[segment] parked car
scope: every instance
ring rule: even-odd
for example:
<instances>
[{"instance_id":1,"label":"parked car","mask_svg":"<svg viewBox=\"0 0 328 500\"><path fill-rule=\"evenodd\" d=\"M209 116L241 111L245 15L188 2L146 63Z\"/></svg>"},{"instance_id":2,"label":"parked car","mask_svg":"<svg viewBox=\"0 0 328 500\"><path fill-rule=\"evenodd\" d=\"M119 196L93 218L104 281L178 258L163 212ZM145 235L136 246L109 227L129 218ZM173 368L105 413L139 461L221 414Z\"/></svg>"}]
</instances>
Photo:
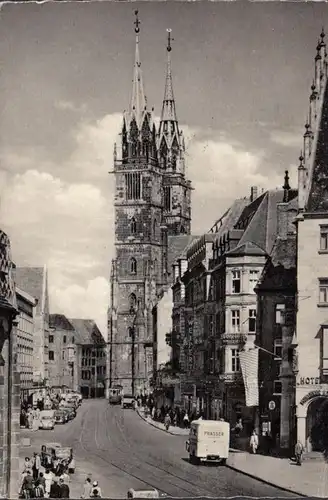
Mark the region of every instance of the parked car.
<instances>
[{"instance_id":1,"label":"parked car","mask_svg":"<svg viewBox=\"0 0 328 500\"><path fill-rule=\"evenodd\" d=\"M52 430L54 429L55 425L55 411L53 410L44 410L40 412L39 421L39 429Z\"/></svg>"},{"instance_id":2,"label":"parked car","mask_svg":"<svg viewBox=\"0 0 328 500\"><path fill-rule=\"evenodd\" d=\"M55 413L55 423L58 424L65 424L68 420L68 413L67 413L63 410L56 410Z\"/></svg>"},{"instance_id":3,"label":"parked car","mask_svg":"<svg viewBox=\"0 0 328 500\"><path fill-rule=\"evenodd\" d=\"M63 409L67 412L70 420L73 420L74 419L76 415L76 411L75 408L71 407L64 407Z\"/></svg>"},{"instance_id":4,"label":"parked car","mask_svg":"<svg viewBox=\"0 0 328 500\"><path fill-rule=\"evenodd\" d=\"M71 420L72 419L70 413L69 409L67 408L61 408L61 411L63 411L65 415L66 421L67 422Z\"/></svg>"}]
</instances>

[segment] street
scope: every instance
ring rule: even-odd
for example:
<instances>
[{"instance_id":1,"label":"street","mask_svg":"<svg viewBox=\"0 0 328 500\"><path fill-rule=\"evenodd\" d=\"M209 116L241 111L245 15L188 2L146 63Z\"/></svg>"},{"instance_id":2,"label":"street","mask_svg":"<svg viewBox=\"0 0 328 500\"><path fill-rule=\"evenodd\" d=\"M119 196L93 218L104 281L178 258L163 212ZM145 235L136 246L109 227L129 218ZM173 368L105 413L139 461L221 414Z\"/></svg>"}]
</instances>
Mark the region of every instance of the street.
<instances>
[{"instance_id":1,"label":"street","mask_svg":"<svg viewBox=\"0 0 328 500\"><path fill-rule=\"evenodd\" d=\"M38 431L30 434L32 445L55 441L73 447L77 464L77 471L75 478L79 480L81 487L87 473L91 473L94 480L98 480L104 497L126 498L128 488L141 489L155 488L166 495L178 497L205 496L253 496L290 497L294 495L286 493L224 467L216 466L194 466L188 462L185 447L186 438L182 436L173 436L155 428L146 423L132 410L123 410L119 407L110 407L105 400L85 400L73 421L63 426L57 425L54 431Z\"/></svg>"}]
</instances>

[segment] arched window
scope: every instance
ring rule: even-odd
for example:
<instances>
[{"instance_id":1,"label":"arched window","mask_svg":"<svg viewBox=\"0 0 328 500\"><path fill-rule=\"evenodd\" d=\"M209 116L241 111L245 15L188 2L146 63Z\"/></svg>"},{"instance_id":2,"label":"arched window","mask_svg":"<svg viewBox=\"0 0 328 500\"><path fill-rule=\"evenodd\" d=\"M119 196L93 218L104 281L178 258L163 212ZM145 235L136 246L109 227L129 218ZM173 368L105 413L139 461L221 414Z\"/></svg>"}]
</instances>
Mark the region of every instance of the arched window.
<instances>
[{"instance_id":1,"label":"arched window","mask_svg":"<svg viewBox=\"0 0 328 500\"><path fill-rule=\"evenodd\" d=\"M137 229L136 225L137 226L135 218L134 217L131 219L130 226L131 234L135 234L137 230Z\"/></svg>"},{"instance_id":2,"label":"arched window","mask_svg":"<svg viewBox=\"0 0 328 500\"><path fill-rule=\"evenodd\" d=\"M134 312L136 309L137 303L137 299L135 294L133 293L131 293L129 297L129 308L131 312Z\"/></svg>"},{"instance_id":3,"label":"arched window","mask_svg":"<svg viewBox=\"0 0 328 500\"><path fill-rule=\"evenodd\" d=\"M153 222L153 235L155 239L157 236L157 222L156 217Z\"/></svg>"},{"instance_id":4,"label":"arched window","mask_svg":"<svg viewBox=\"0 0 328 500\"><path fill-rule=\"evenodd\" d=\"M135 258L131 258L130 263L130 270L131 274L136 274L137 272L137 262Z\"/></svg>"},{"instance_id":5,"label":"arched window","mask_svg":"<svg viewBox=\"0 0 328 500\"><path fill-rule=\"evenodd\" d=\"M158 262L156 258L155 258L153 262L153 272L156 277L158 270Z\"/></svg>"}]
</instances>

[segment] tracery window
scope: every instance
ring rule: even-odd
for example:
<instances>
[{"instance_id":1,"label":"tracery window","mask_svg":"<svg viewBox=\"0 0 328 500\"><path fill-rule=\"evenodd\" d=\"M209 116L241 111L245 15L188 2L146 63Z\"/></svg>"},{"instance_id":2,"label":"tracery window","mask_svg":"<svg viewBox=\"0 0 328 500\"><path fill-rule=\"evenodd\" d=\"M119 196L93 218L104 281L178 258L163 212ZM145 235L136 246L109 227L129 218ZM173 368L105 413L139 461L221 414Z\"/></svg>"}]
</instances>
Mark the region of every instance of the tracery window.
<instances>
[{"instance_id":1,"label":"tracery window","mask_svg":"<svg viewBox=\"0 0 328 500\"><path fill-rule=\"evenodd\" d=\"M135 258L131 258L130 263L130 270L131 274L136 274L137 272L137 262Z\"/></svg>"},{"instance_id":2,"label":"tracery window","mask_svg":"<svg viewBox=\"0 0 328 500\"><path fill-rule=\"evenodd\" d=\"M129 173L125 174L125 187L126 199L129 200L137 200L141 199L141 175L138 171L134 173Z\"/></svg>"}]
</instances>

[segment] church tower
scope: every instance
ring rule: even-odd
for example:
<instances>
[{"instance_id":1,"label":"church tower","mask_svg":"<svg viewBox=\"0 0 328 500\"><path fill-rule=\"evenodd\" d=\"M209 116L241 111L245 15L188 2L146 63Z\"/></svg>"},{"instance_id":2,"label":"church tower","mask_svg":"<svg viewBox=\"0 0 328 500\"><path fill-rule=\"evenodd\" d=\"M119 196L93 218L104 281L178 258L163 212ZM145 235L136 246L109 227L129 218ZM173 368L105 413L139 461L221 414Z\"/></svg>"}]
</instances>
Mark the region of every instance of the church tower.
<instances>
[{"instance_id":1,"label":"church tower","mask_svg":"<svg viewBox=\"0 0 328 500\"><path fill-rule=\"evenodd\" d=\"M168 30L167 55L167 63L165 89L158 135L157 140L159 160L163 173L163 219L167 229L167 235L190 234L191 227L191 183L185 178L185 147L183 133L179 129L173 89L171 63L171 30Z\"/></svg>"},{"instance_id":2,"label":"church tower","mask_svg":"<svg viewBox=\"0 0 328 500\"><path fill-rule=\"evenodd\" d=\"M159 132L157 133L152 112L148 109L142 74L139 50L140 23L137 10L135 25L136 45L131 103L128 111L124 112L121 134L120 145L114 147L115 209L115 259L112 264L111 277L111 304L109 310L109 383L122 385L126 393L137 394L148 389L153 367L153 320L152 311L162 290L167 286L167 258L168 236L176 234L190 233L190 183L185 180L184 147L182 135L178 128L173 95L170 58L171 40L169 34L167 78ZM158 151L159 143L161 156Z\"/></svg>"}]
</instances>

